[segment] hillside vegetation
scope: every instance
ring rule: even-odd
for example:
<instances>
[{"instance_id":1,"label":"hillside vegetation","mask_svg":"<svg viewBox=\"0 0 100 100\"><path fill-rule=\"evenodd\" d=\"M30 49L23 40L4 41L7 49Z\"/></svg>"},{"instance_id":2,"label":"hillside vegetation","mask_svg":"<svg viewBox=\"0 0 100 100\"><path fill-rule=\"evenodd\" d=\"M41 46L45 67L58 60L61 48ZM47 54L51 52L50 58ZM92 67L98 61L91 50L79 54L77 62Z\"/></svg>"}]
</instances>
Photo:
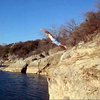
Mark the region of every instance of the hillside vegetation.
<instances>
[{"instance_id":1,"label":"hillside vegetation","mask_svg":"<svg viewBox=\"0 0 100 100\"><path fill-rule=\"evenodd\" d=\"M56 46L53 44L48 40L43 39L43 40L28 41L26 42L13 43L13 44L6 45L2 46L4 45L0 45L0 58L6 60L8 59L8 56L13 55L19 58L25 58L34 54L38 54L42 52L48 52L48 50Z\"/></svg>"},{"instance_id":2,"label":"hillside vegetation","mask_svg":"<svg viewBox=\"0 0 100 100\"><path fill-rule=\"evenodd\" d=\"M86 13L85 17L85 21L83 22L79 25L77 25L77 23L73 20L72 20L68 23L63 25L59 28L53 27L55 28L51 28L51 32L53 32L57 34L55 35L57 39L63 43L65 43L67 47L72 47L78 44L79 42L84 41L85 43L90 41L94 38L93 37L100 33L100 10L96 11L98 12L90 12Z\"/></svg>"}]
</instances>

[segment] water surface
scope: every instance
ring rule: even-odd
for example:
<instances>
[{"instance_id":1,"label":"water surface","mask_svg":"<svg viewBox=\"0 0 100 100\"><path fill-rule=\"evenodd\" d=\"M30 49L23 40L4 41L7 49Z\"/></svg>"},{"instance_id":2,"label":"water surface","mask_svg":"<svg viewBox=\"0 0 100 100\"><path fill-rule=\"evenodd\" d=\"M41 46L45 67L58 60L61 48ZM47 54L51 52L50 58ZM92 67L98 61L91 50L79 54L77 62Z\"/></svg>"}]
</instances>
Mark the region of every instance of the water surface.
<instances>
[{"instance_id":1,"label":"water surface","mask_svg":"<svg viewBox=\"0 0 100 100\"><path fill-rule=\"evenodd\" d=\"M10 73L0 72L0 100L48 100L49 96L48 95L48 88L47 79L45 77L36 75L32 76L34 75L29 75L14 73Z\"/></svg>"}]
</instances>

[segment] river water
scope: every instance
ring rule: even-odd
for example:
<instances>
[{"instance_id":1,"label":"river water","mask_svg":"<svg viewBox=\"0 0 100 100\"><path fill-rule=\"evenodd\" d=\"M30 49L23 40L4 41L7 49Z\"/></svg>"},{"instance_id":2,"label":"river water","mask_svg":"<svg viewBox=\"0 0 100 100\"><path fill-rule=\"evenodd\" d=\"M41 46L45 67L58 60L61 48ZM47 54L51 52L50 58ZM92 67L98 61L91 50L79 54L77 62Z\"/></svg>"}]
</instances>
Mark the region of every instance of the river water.
<instances>
[{"instance_id":1,"label":"river water","mask_svg":"<svg viewBox=\"0 0 100 100\"><path fill-rule=\"evenodd\" d=\"M48 92L48 86L47 79L45 77L37 75L29 75L14 73L10 73L0 72L0 100L49 100L48 97L49 99Z\"/></svg>"}]
</instances>

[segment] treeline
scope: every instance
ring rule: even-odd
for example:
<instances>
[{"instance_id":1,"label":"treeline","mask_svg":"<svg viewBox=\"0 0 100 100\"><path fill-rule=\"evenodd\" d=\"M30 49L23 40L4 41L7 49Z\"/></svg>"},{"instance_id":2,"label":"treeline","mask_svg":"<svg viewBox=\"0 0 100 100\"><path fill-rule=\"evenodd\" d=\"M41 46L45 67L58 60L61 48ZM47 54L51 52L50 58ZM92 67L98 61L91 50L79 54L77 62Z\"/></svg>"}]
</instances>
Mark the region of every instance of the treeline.
<instances>
[{"instance_id":1,"label":"treeline","mask_svg":"<svg viewBox=\"0 0 100 100\"><path fill-rule=\"evenodd\" d=\"M2 46L4 45L0 45L0 58L3 59L7 60L8 58L8 56L13 55L15 55L19 58L25 58L33 54L38 54L44 52L48 52L49 50L50 49L56 46L49 41L49 40L44 39L42 40L29 41L25 42L13 43L8 45Z\"/></svg>"},{"instance_id":2,"label":"treeline","mask_svg":"<svg viewBox=\"0 0 100 100\"><path fill-rule=\"evenodd\" d=\"M77 44L81 41L87 42L91 40L92 40L95 35L100 33L100 11L96 12L89 12L86 14L86 18L85 22L84 22L81 24L80 25L70 36L71 37L73 42L72 41L72 45L76 45Z\"/></svg>"}]
</instances>

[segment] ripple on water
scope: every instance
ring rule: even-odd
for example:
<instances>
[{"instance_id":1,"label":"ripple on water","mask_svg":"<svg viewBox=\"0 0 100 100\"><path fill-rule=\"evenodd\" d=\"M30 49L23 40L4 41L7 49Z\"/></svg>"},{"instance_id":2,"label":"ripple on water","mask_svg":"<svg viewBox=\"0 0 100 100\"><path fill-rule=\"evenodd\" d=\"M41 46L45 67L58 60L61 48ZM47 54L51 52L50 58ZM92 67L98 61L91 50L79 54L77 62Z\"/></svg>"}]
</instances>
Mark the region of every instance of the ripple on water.
<instances>
[{"instance_id":1,"label":"ripple on water","mask_svg":"<svg viewBox=\"0 0 100 100\"><path fill-rule=\"evenodd\" d=\"M49 96L48 95L48 86L46 78L42 76L34 75L35 76L31 75L27 75L15 73L9 73L1 72L0 75L0 100L48 100Z\"/></svg>"}]
</instances>

